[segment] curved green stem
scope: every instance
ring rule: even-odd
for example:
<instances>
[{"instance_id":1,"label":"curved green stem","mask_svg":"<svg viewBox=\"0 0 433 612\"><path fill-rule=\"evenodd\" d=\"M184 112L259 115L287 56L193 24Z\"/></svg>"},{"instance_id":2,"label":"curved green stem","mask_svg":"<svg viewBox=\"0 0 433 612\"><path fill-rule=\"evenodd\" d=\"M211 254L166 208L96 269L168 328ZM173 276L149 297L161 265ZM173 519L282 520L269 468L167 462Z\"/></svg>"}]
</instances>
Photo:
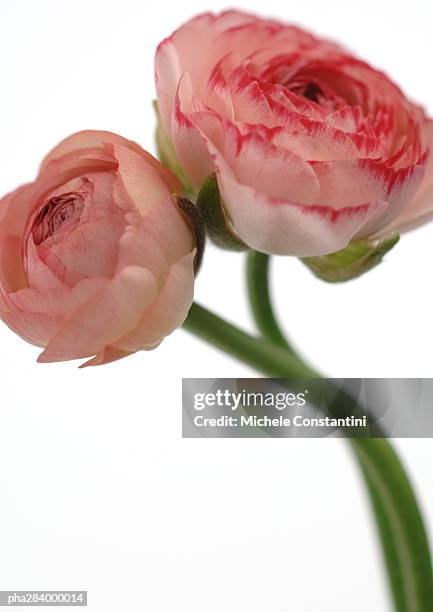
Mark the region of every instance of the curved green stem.
<instances>
[{"instance_id":1,"label":"curved green stem","mask_svg":"<svg viewBox=\"0 0 433 612\"><path fill-rule=\"evenodd\" d=\"M364 472L368 475L368 484L372 489L386 556L399 561L388 566L395 591L396 609L400 612L431 612L433 603L433 580L429 547L421 515L410 483L393 449L386 439L374 439L357 438L350 440ZM290 379L294 377L310 377L316 374L297 357L263 339L252 337L197 304L193 304L183 327L208 342L255 368L267 376L285 378L290 389ZM346 404L348 397L341 397L341 403Z\"/></svg>"},{"instance_id":2,"label":"curved green stem","mask_svg":"<svg viewBox=\"0 0 433 612\"><path fill-rule=\"evenodd\" d=\"M269 258L267 255L253 251L247 258L247 277L249 292L250 305L257 327L264 337L267 338L276 345L283 347L293 354L295 354L294 350L289 344L281 330L273 311L269 285L266 280L268 276Z\"/></svg>"},{"instance_id":3,"label":"curved green stem","mask_svg":"<svg viewBox=\"0 0 433 612\"><path fill-rule=\"evenodd\" d=\"M432 567L429 544L421 513L413 489L404 469L395 451L387 439L352 439L351 443L362 467L370 494L381 540L396 611L401 612L426 612L433 609L433 584Z\"/></svg>"},{"instance_id":4,"label":"curved green stem","mask_svg":"<svg viewBox=\"0 0 433 612\"><path fill-rule=\"evenodd\" d=\"M282 348L274 346L272 343L250 336L206 309L195 303L193 303L183 327L197 335L202 339L253 367L270 377L317 377L316 373L312 370L298 358L292 355Z\"/></svg>"},{"instance_id":5,"label":"curved green stem","mask_svg":"<svg viewBox=\"0 0 433 612\"><path fill-rule=\"evenodd\" d=\"M364 468L360 461L360 465L368 491L379 535L382 545L382 550L388 574L390 589L393 597L394 605L396 612L407 612L406 599L404 585L404 572L400 561L398 548L395 541L392 528L386 508L384 505L381 494L370 475L369 470Z\"/></svg>"},{"instance_id":6,"label":"curved green stem","mask_svg":"<svg viewBox=\"0 0 433 612\"><path fill-rule=\"evenodd\" d=\"M381 540L395 606L396 612L417 612L433 609L433 581L432 566L429 545L421 514L413 490L399 459L389 442L385 439L355 439L350 440L364 476L374 511ZM289 346L277 323L271 303L268 278L269 256L258 253L250 253L248 257L247 274L249 295L252 311L258 327L264 337L276 342L280 346ZM297 356L290 346L292 358Z\"/></svg>"}]
</instances>

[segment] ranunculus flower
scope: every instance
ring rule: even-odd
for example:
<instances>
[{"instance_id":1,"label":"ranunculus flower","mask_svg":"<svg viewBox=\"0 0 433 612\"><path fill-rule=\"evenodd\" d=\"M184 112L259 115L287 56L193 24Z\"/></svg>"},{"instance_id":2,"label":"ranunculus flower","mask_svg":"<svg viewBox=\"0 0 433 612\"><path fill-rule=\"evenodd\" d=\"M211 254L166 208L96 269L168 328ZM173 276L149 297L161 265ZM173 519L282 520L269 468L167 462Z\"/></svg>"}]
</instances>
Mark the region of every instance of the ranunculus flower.
<instances>
[{"instance_id":1,"label":"ranunculus flower","mask_svg":"<svg viewBox=\"0 0 433 612\"><path fill-rule=\"evenodd\" d=\"M305 256L323 255L342 249L353 240L372 239L411 228L429 219L433 213L433 167L430 152L433 136L433 125L420 107L410 102L387 76L352 56L335 44L318 38L298 28L234 11L218 15L204 14L188 22L160 44L156 54L156 81L159 111L162 127L173 146L179 163L195 190L199 189L209 174L216 174L228 227L248 246L266 253Z\"/></svg>"},{"instance_id":2,"label":"ranunculus flower","mask_svg":"<svg viewBox=\"0 0 433 612\"><path fill-rule=\"evenodd\" d=\"M85 365L97 365L118 359L139 350L154 348L185 319L193 299L195 242L188 220L179 208L173 195L179 188L177 179L154 158L134 143L109 132L85 131L71 136L59 144L45 159L35 182L22 187L0 200L0 317L17 333L31 343L45 348L37 361L46 362L92 357Z\"/></svg>"}]
</instances>

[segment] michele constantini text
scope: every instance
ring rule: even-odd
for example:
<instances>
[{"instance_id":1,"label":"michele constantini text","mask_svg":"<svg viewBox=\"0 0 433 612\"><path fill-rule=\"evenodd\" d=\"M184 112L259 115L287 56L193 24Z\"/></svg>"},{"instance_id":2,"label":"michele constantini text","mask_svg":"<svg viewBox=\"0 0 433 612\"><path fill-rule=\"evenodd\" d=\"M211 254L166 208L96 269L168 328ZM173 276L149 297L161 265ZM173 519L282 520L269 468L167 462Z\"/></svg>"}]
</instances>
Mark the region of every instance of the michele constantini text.
<instances>
[{"instance_id":1,"label":"michele constantini text","mask_svg":"<svg viewBox=\"0 0 433 612\"><path fill-rule=\"evenodd\" d=\"M327 427L334 428L341 427L345 428L358 427L363 428L367 427L367 417L365 416L359 418L351 416L343 418L321 417L317 418L313 417L307 417L300 415L291 418L280 415L276 417L250 415L237 417L225 415L218 417L207 417L203 415L196 415L194 418L194 424L198 427L261 427L307 427Z\"/></svg>"}]
</instances>

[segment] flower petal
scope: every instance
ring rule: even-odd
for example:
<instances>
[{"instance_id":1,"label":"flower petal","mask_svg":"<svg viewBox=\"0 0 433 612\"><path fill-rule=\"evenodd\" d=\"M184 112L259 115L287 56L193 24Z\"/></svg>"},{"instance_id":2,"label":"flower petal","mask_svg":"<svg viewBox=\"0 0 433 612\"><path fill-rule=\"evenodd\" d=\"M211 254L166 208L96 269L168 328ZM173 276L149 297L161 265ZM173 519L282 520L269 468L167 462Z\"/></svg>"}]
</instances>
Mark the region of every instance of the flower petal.
<instances>
[{"instance_id":1,"label":"flower petal","mask_svg":"<svg viewBox=\"0 0 433 612\"><path fill-rule=\"evenodd\" d=\"M193 300L194 278L193 263L195 254L195 250L172 266L166 278L165 283L159 295L155 301L144 314L140 322L134 330L116 342L116 346L128 351L136 351L145 348L152 348L182 324L186 317Z\"/></svg>"},{"instance_id":2,"label":"flower petal","mask_svg":"<svg viewBox=\"0 0 433 612\"><path fill-rule=\"evenodd\" d=\"M388 202L376 201L362 205L335 210L328 206L312 205L300 205L288 201L273 199L265 195L237 182L223 173L217 173L218 183L226 209L239 237L251 248L266 253L280 255L294 255L299 257L324 255L344 248L354 236L358 234L367 223L381 216L388 208Z\"/></svg>"},{"instance_id":3,"label":"flower petal","mask_svg":"<svg viewBox=\"0 0 433 612\"><path fill-rule=\"evenodd\" d=\"M65 155L72 153L76 156L78 150L96 148L108 143L118 145L140 151L142 150L136 143L111 132L94 130L83 130L67 137L53 148L45 157L41 165L40 172L43 172L52 161L56 160Z\"/></svg>"},{"instance_id":4,"label":"flower petal","mask_svg":"<svg viewBox=\"0 0 433 612\"><path fill-rule=\"evenodd\" d=\"M154 207L165 205L166 201L170 201L172 193L180 191L180 185L176 178L168 169L163 167L157 160L148 154L140 155L126 148L114 145L114 153L118 163L118 172L123 185L133 205L143 216Z\"/></svg>"},{"instance_id":5,"label":"flower petal","mask_svg":"<svg viewBox=\"0 0 433 612\"><path fill-rule=\"evenodd\" d=\"M424 177L418 189L411 200L410 204L402 209L401 213L394 219L381 231L381 235L386 234L392 231L401 232L409 231L425 223L433 218L433 121L430 119L426 135L429 146L429 155L426 161Z\"/></svg>"},{"instance_id":6,"label":"flower petal","mask_svg":"<svg viewBox=\"0 0 433 612\"><path fill-rule=\"evenodd\" d=\"M61 322L60 318L53 317L45 313L28 313L15 310L5 313L2 312L1 318L14 332L31 344L41 347L46 345L49 339L59 332Z\"/></svg>"},{"instance_id":7,"label":"flower petal","mask_svg":"<svg viewBox=\"0 0 433 612\"><path fill-rule=\"evenodd\" d=\"M109 363L122 359L132 354L112 346L108 346L100 353L99 353L93 358L80 365L80 369L91 366L103 365Z\"/></svg>"},{"instance_id":8,"label":"flower petal","mask_svg":"<svg viewBox=\"0 0 433 612\"><path fill-rule=\"evenodd\" d=\"M195 188L199 189L207 177L213 170L213 164L201 134L189 117L184 113L181 107L180 96L179 91L176 96L174 109L171 119L170 134L175 151L185 173ZM186 87L187 80L186 75L182 80L180 86L180 90Z\"/></svg>"},{"instance_id":9,"label":"flower petal","mask_svg":"<svg viewBox=\"0 0 433 612\"><path fill-rule=\"evenodd\" d=\"M99 291L87 302L77 309L60 330L50 341L48 345L38 358L38 362L50 362L87 357L101 353L106 346L112 344L136 326L142 314L154 299L157 293L157 286L153 275L148 271L139 267L131 266L124 269L111 281L107 281L103 288Z\"/></svg>"},{"instance_id":10,"label":"flower petal","mask_svg":"<svg viewBox=\"0 0 433 612\"><path fill-rule=\"evenodd\" d=\"M83 279L73 289L50 289L46 291L41 291L29 288L20 290L10 295L11 300L16 308L24 313L44 313L48 315L65 319L72 315L80 306L86 302L96 293L105 286L106 280L101 278Z\"/></svg>"},{"instance_id":11,"label":"flower petal","mask_svg":"<svg viewBox=\"0 0 433 612\"><path fill-rule=\"evenodd\" d=\"M168 272L170 266L192 250L194 240L190 229L173 202L171 202L171 206L155 207L145 217L138 226L129 226L119 242L119 268L133 265L137 265L151 270L158 279Z\"/></svg>"}]
</instances>

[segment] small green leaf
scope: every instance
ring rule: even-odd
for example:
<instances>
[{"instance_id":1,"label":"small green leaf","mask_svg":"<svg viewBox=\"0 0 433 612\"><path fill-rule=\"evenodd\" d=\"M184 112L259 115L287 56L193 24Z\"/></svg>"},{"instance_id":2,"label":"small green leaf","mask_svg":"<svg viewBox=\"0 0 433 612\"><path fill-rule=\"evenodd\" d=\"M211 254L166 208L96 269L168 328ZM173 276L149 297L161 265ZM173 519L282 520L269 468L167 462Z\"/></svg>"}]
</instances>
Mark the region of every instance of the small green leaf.
<instances>
[{"instance_id":1,"label":"small green leaf","mask_svg":"<svg viewBox=\"0 0 433 612\"><path fill-rule=\"evenodd\" d=\"M227 250L242 251L248 250L248 247L237 237L223 208L220 195L217 181L215 175L211 175L206 180L200 190L197 200L197 205L200 209L202 213L205 226L208 235L215 244L220 247Z\"/></svg>"},{"instance_id":2,"label":"small green leaf","mask_svg":"<svg viewBox=\"0 0 433 612\"><path fill-rule=\"evenodd\" d=\"M360 276L380 263L385 255L392 249L399 240L400 236L398 234L395 234L383 240L374 243L366 241L356 241L350 244L344 249L328 255L315 257L306 257L301 259L312 271L316 276L327 282L344 282L356 278Z\"/></svg>"}]
</instances>

